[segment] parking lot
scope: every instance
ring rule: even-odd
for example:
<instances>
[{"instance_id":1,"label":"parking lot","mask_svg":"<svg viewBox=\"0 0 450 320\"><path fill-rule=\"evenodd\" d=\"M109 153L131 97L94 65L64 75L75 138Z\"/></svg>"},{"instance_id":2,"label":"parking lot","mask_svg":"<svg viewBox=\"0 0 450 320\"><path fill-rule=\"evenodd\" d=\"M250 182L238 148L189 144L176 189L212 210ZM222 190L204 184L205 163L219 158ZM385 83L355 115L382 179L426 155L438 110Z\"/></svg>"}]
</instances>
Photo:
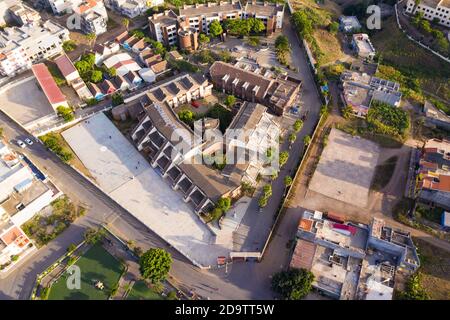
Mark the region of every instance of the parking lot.
<instances>
[{"instance_id":1,"label":"parking lot","mask_svg":"<svg viewBox=\"0 0 450 320\"><path fill-rule=\"evenodd\" d=\"M42 91L39 87L34 77L33 77L10 87L0 93L0 102L1 100L0 108L11 117L22 125L25 126L30 123L36 121L45 117L54 115L54 111Z\"/></svg>"}]
</instances>

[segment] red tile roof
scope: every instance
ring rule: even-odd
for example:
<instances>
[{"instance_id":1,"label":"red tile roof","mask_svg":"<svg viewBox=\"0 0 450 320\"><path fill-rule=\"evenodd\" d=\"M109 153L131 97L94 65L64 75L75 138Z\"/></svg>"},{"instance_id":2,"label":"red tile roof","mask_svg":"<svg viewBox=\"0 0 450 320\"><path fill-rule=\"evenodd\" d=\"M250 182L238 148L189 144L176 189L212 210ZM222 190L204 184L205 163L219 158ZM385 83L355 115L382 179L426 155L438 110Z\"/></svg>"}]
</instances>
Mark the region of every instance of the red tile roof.
<instances>
[{"instance_id":1,"label":"red tile roof","mask_svg":"<svg viewBox=\"0 0 450 320\"><path fill-rule=\"evenodd\" d=\"M65 97L55 82L53 78L45 64L41 63L32 66L32 70L43 91L51 105L54 105L58 103L64 103L67 101Z\"/></svg>"},{"instance_id":2,"label":"red tile roof","mask_svg":"<svg viewBox=\"0 0 450 320\"><path fill-rule=\"evenodd\" d=\"M72 62L66 54L63 54L54 60L58 67L64 77L66 77L71 74L75 72L77 72L77 70L74 66Z\"/></svg>"}]
</instances>

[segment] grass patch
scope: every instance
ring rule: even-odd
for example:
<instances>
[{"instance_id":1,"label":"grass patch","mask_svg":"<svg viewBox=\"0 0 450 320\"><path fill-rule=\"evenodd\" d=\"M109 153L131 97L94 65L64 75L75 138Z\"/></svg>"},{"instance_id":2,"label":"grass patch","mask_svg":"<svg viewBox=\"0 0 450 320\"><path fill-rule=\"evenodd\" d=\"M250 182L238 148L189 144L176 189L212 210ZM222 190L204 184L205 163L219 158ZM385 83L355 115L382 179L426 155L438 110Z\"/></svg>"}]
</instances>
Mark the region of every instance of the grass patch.
<instances>
[{"instance_id":1,"label":"grass patch","mask_svg":"<svg viewBox=\"0 0 450 320\"><path fill-rule=\"evenodd\" d=\"M393 67L404 76L400 79L387 79L401 82L405 95L415 95L411 92L405 92L405 88L414 89L418 83L417 98L423 98L421 94L420 89L435 95L448 101L450 100L450 83L447 81L450 76L450 65L436 56L412 42L399 30L396 24L395 17L391 17L382 23L382 30L374 34L371 38L375 47L382 57L382 64ZM380 76L386 77L380 66Z\"/></svg>"},{"instance_id":2,"label":"grass patch","mask_svg":"<svg viewBox=\"0 0 450 320\"><path fill-rule=\"evenodd\" d=\"M423 218L435 223L440 224L443 211L442 209L436 207L434 208L429 208L425 206L419 204L416 208L416 209L415 213L417 218Z\"/></svg>"},{"instance_id":3,"label":"grass patch","mask_svg":"<svg viewBox=\"0 0 450 320\"><path fill-rule=\"evenodd\" d=\"M220 123L220 129L223 134L225 131L228 127L233 119L233 115L231 111L225 108L219 104L215 104L211 109L206 112L205 116L208 117L212 118L219 119Z\"/></svg>"},{"instance_id":4,"label":"grass patch","mask_svg":"<svg viewBox=\"0 0 450 320\"><path fill-rule=\"evenodd\" d=\"M127 298L127 300L163 300L163 297L160 295L147 285L145 281L141 280L136 282L135 282Z\"/></svg>"},{"instance_id":5,"label":"grass patch","mask_svg":"<svg viewBox=\"0 0 450 320\"><path fill-rule=\"evenodd\" d=\"M55 238L67 228L79 217L85 214L86 210L85 208L74 204L67 196L63 196L51 202L52 210L52 214L48 216L42 216L38 215L24 224L22 226L23 231L31 238L35 240L38 246L43 246Z\"/></svg>"},{"instance_id":6,"label":"grass patch","mask_svg":"<svg viewBox=\"0 0 450 320\"><path fill-rule=\"evenodd\" d=\"M117 284L124 269L123 265L100 245L94 245L75 263L81 270L81 288L69 290L66 284L68 274L64 273L52 286L48 300L106 300L110 296L111 292ZM102 291L94 286L96 281L101 281L105 287Z\"/></svg>"},{"instance_id":7,"label":"grass patch","mask_svg":"<svg viewBox=\"0 0 450 320\"><path fill-rule=\"evenodd\" d=\"M66 84L66 80L65 79L56 65L57 64L52 63L48 63L47 66L53 78L58 86L62 86Z\"/></svg>"},{"instance_id":8,"label":"grass patch","mask_svg":"<svg viewBox=\"0 0 450 320\"><path fill-rule=\"evenodd\" d=\"M372 181L371 188L378 191L384 188L389 182L392 176L395 169L398 158L397 156L393 156L386 160L383 164L379 165L376 166L375 171L374 177Z\"/></svg>"},{"instance_id":9,"label":"grass patch","mask_svg":"<svg viewBox=\"0 0 450 320\"><path fill-rule=\"evenodd\" d=\"M44 145L57 155L59 157L60 157L63 162L67 163L73 158L73 154L69 147L66 145L65 141L61 136L60 134L53 133L49 133L39 137L39 138L44 144Z\"/></svg>"},{"instance_id":10,"label":"grass patch","mask_svg":"<svg viewBox=\"0 0 450 320\"><path fill-rule=\"evenodd\" d=\"M421 262L421 266L420 270L422 274L421 283L425 290L427 292L431 299L442 300L450 300L450 253L442 249L432 245L419 238L414 238L413 241L417 247Z\"/></svg>"}]
</instances>

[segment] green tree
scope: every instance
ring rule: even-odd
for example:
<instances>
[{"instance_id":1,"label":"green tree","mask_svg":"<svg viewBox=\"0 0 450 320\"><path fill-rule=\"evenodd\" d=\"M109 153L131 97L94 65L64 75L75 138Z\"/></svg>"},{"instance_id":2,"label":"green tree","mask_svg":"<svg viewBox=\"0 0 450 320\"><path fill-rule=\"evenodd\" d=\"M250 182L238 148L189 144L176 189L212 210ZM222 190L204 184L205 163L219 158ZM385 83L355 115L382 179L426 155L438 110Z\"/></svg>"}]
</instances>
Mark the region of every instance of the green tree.
<instances>
[{"instance_id":1,"label":"green tree","mask_svg":"<svg viewBox=\"0 0 450 320\"><path fill-rule=\"evenodd\" d=\"M432 30L431 26L429 21L425 19L422 19L420 22L419 27L421 30L428 34L430 34Z\"/></svg>"},{"instance_id":2,"label":"green tree","mask_svg":"<svg viewBox=\"0 0 450 320\"><path fill-rule=\"evenodd\" d=\"M308 16L305 10L300 10L293 13L291 18L294 26L296 30L301 38L307 38L311 36L312 35L313 27L312 21Z\"/></svg>"},{"instance_id":3,"label":"green tree","mask_svg":"<svg viewBox=\"0 0 450 320\"><path fill-rule=\"evenodd\" d=\"M233 106L235 104L236 100L235 96L231 95L228 95L225 99L224 104L229 107Z\"/></svg>"},{"instance_id":4,"label":"green tree","mask_svg":"<svg viewBox=\"0 0 450 320\"><path fill-rule=\"evenodd\" d=\"M423 287L421 283L422 278L422 274L419 272L411 276L407 282L405 291L399 294L399 298L402 300L430 300L429 296Z\"/></svg>"},{"instance_id":5,"label":"green tree","mask_svg":"<svg viewBox=\"0 0 450 320\"><path fill-rule=\"evenodd\" d=\"M286 151L284 151L279 154L279 166L282 167L285 165L288 160L289 156L289 153Z\"/></svg>"},{"instance_id":6,"label":"green tree","mask_svg":"<svg viewBox=\"0 0 450 320\"><path fill-rule=\"evenodd\" d=\"M70 52L76 49L77 45L76 45L75 41L71 40L66 40L68 41L63 42L62 47L65 52Z\"/></svg>"},{"instance_id":7,"label":"green tree","mask_svg":"<svg viewBox=\"0 0 450 320\"><path fill-rule=\"evenodd\" d=\"M91 82L96 83L102 81L103 77L103 75L101 71L99 70L92 70L90 78Z\"/></svg>"},{"instance_id":8,"label":"green tree","mask_svg":"<svg viewBox=\"0 0 450 320\"><path fill-rule=\"evenodd\" d=\"M108 69L107 72L109 76L110 77L115 77L117 75L117 71L116 68L112 67Z\"/></svg>"},{"instance_id":9,"label":"green tree","mask_svg":"<svg viewBox=\"0 0 450 320\"><path fill-rule=\"evenodd\" d=\"M312 288L312 283L314 280L314 276L309 270L303 269L291 269L287 271L282 271L275 274L272 279L272 287L274 291L281 295L284 299L289 300L300 300L306 296L310 292Z\"/></svg>"},{"instance_id":10,"label":"green tree","mask_svg":"<svg viewBox=\"0 0 450 320\"><path fill-rule=\"evenodd\" d=\"M124 103L124 99L122 94L119 92L117 92L112 95L112 102L113 106L117 106Z\"/></svg>"},{"instance_id":11,"label":"green tree","mask_svg":"<svg viewBox=\"0 0 450 320\"><path fill-rule=\"evenodd\" d=\"M90 228L88 228L84 234L84 238L87 244L95 244L99 242L103 238L105 234L105 230L102 228L97 230Z\"/></svg>"},{"instance_id":12,"label":"green tree","mask_svg":"<svg viewBox=\"0 0 450 320\"><path fill-rule=\"evenodd\" d=\"M255 47L259 46L260 45L260 41L259 37L255 36L250 36L247 38L247 42L250 46Z\"/></svg>"},{"instance_id":13,"label":"green tree","mask_svg":"<svg viewBox=\"0 0 450 320\"><path fill-rule=\"evenodd\" d=\"M192 125L194 121L194 116L195 116L193 112L189 110L185 109L178 112L178 115L179 119L188 125Z\"/></svg>"},{"instance_id":14,"label":"green tree","mask_svg":"<svg viewBox=\"0 0 450 320\"><path fill-rule=\"evenodd\" d=\"M267 205L268 201L268 199L266 197L262 196L258 201L258 203L259 207L263 208L264 207Z\"/></svg>"},{"instance_id":15,"label":"green tree","mask_svg":"<svg viewBox=\"0 0 450 320\"><path fill-rule=\"evenodd\" d=\"M269 184L268 184L263 187L263 189L264 197L268 198L272 196L272 186Z\"/></svg>"},{"instance_id":16,"label":"green tree","mask_svg":"<svg viewBox=\"0 0 450 320\"><path fill-rule=\"evenodd\" d=\"M201 44L206 44L210 42L210 39L206 34L202 33L200 34L198 39Z\"/></svg>"},{"instance_id":17,"label":"green tree","mask_svg":"<svg viewBox=\"0 0 450 320\"><path fill-rule=\"evenodd\" d=\"M218 200L217 207L221 209L223 212L227 212L231 207L231 199L228 197L223 197Z\"/></svg>"},{"instance_id":18,"label":"green tree","mask_svg":"<svg viewBox=\"0 0 450 320\"><path fill-rule=\"evenodd\" d=\"M211 22L209 26L209 31L212 37L217 37L223 34L223 29L219 21L215 20Z\"/></svg>"},{"instance_id":19,"label":"green tree","mask_svg":"<svg viewBox=\"0 0 450 320\"><path fill-rule=\"evenodd\" d=\"M291 144L292 144L296 141L297 137L298 136L294 133L292 133L290 134L288 139Z\"/></svg>"},{"instance_id":20,"label":"green tree","mask_svg":"<svg viewBox=\"0 0 450 320\"><path fill-rule=\"evenodd\" d=\"M4 135L3 137L4 130L3 127L0 127L0 139L3 139Z\"/></svg>"},{"instance_id":21,"label":"green tree","mask_svg":"<svg viewBox=\"0 0 450 320\"><path fill-rule=\"evenodd\" d=\"M139 260L140 270L142 277L149 280L154 284L158 283L165 279L171 267L172 259L171 254L160 248L151 248L142 255Z\"/></svg>"},{"instance_id":22,"label":"green tree","mask_svg":"<svg viewBox=\"0 0 450 320\"><path fill-rule=\"evenodd\" d=\"M73 120L74 119L74 115L72 109L69 107L62 106L58 106L56 110L57 111L57 115L63 118L65 122L68 122Z\"/></svg>"},{"instance_id":23,"label":"green tree","mask_svg":"<svg viewBox=\"0 0 450 320\"><path fill-rule=\"evenodd\" d=\"M276 38L275 43L275 47L278 52L286 52L290 51L290 47L288 38L284 35L280 35Z\"/></svg>"},{"instance_id":24,"label":"green tree","mask_svg":"<svg viewBox=\"0 0 450 320\"><path fill-rule=\"evenodd\" d=\"M266 28L264 24L261 20L254 18L249 18L251 19L247 19L249 24L250 24L250 28L251 32L258 34L264 31Z\"/></svg>"},{"instance_id":25,"label":"green tree","mask_svg":"<svg viewBox=\"0 0 450 320\"><path fill-rule=\"evenodd\" d=\"M223 210L219 208L215 207L217 208L215 208L210 212L210 216L211 220L218 220L223 214Z\"/></svg>"},{"instance_id":26,"label":"green tree","mask_svg":"<svg viewBox=\"0 0 450 320\"><path fill-rule=\"evenodd\" d=\"M90 34L86 34L85 37L88 42L90 48L92 49L94 45L97 38L97 35L94 33L88 33Z\"/></svg>"},{"instance_id":27,"label":"green tree","mask_svg":"<svg viewBox=\"0 0 450 320\"><path fill-rule=\"evenodd\" d=\"M296 120L294 124L293 123L293 128L296 133L297 133L302 129L303 125L303 121L301 120Z\"/></svg>"},{"instance_id":28,"label":"green tree","mask_svg":"<svg viewBox=\"0 0 450 320\"><path fill-rule=\"evenodd\" d=\"M339 28L339 23L337 22L333 22L329 24L328 28L330 32L330 33L335 34L338 32Z\"/></svg>"},{"instance_id":29,"label":"green tree","mask_svg":"<svg viewBox=\"0 0 450 320\"><path fill-rule=\"evenodd\" d=\"M303 142L305 146L308 146L311 142L311 137L308 135L307 135L303 138Z\"/></svg>"},{"instance_id":30,"label":"green tree","mask_svg":"<svg viewBox=\"0 0 450 320\"><path fill-rule=\"evenodd\" d=\"M287 187L291 186L293 181L291 176L285 176L284 179L284 183L286 187Z\"/></svg>"},{"instance_id":31,"label":"green tree","mask_svg":"<svg viewBox=\"0 0 450 320\"><path fill-rule=\"evenodd\" d=\"M126 18L123 18L122 20L122 24L125 28L127 32L128 31L128 27L129 27L130 20Z\"/></svg>"}]
</instances>

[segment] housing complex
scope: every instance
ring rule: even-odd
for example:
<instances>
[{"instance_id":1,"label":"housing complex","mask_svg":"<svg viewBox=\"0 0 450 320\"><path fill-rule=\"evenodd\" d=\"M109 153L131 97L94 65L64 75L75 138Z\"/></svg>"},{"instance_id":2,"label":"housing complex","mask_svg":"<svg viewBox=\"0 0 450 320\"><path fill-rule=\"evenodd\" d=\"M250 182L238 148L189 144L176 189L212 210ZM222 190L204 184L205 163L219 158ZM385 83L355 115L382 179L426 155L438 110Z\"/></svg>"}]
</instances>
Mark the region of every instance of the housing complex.
<instances>
[{"instance_id":1,"label":"housing complex","mask_svg":"<svg viewBox=\"0 0 450 320\"><path fill-rule=\"evenodd\" d=\"M63 51L62 47L62 43L69 39L69 31L65 28L51 21L46 21L42 23L27 24L21 27L8 27L0 32L0 74L6 76L12 76L31 68L32 64L57 55Z\"/></svg>"},{"instance_id":2,"label":"housing complex","mask_svg":"<svg viewBox=\"0 0 450 320\"><path fill-rule=\"evenodd\" d=\"M106 7L122 15L130 18L134 18L145 13L149 8L156 7L164 4L164 0L104 0Z\"/></svg>"},{"instance_id":3,"label":"housing complex","mask_svg":"<svg viewBox=\"0 0 450 320\"><path fill-rule=\"evenodd\" d=\"M239 61L234 65L218 61L215 61L211 67L209 72L213 83L215 87L223 91L248 101L259 103L268 106L276 115L282 115L295 105L302 84L300 80L285 76L278 76L269 70L260 67L247 64L241 65Z\"/></svg>"},{"instance_id":4,"label":"housing complex","mask_svg":"<svg viewBox=\"0 0 450 320\"><path fill-rule=\"evenodd\" d=\"M196 50L198 46L197 38L199 33L204 33L209 34L209 27L212 21L217 21L221 22L227 19L242 19L255 18L261 20L265 25L267 35L270 35L278 29L281 29L284 13L284 5L265 2L256 2L248 1L244 7L239 1L231 0L232 1L209 2L204 4L184 5L179 11L179 15L175 14L172 10L167 10L149 17L149 28L151 37L155 40L171 46L179 43L181 49L190 50Z\"/></svg>"},{"instance_id":5,"label":"housing complex","mask_svg":"<svg viewBox=\"0 0 450 320\"><path fill-rule=\"evenodd\" d=\"M440 24L449 28L450 26L450 0L424 0L418 1L412 0L408 0L406 4L406 12L411 14L415 14L421 12L424 18L431 21L437 19Z\"/></svg>"},{"instance_id":6,"label":"housing complex","mask_svg":"<svg viewBox=\"0 0 450 320\"><path fill-rule=\"evenodd\" d=\"M355 116L362 117L367 116L368 111L373 101L377 101L389 104L394 107L399 107L401 102L402 94L400 91L400 86L398 83L380 78L356 71L344 71L341 75L341 87L342 89L341 98L345 106L350 107Z\"/></svg>"},{"instance_id":7,"label":"housing complex","mask_svg":"<svg viewBox=\"0 0 450 320\"><path fill-rule=\"evenodd\" d=\"M345 222L341 215L330 212L326 215L319 211L305 211L299 222L297 234L297 242L291 259L290 268L304 268L311 271L315 277L313 285L318 291L335 299L348 300L392 300L396 275L400 273L409 274L414 272L421 266L416 250L409 233L386 226L385 221L374 217L370 225L366 225L359 223Z\"/></svg>"},{"instance_id":8,"label":"housing complex","mask_svg":"<svg viewBox=\"0 0 450 320\"><path fill-rule=\"evenodd\" d=\"M47 0L50 7L55 15L62 15L68 13L72 14L68 19L67 23L87 34L92 33L99 35L106 32L108 17L105 6L102 0L77 0L73 1L65 0Z\"/></svg>"},{"instance_id":9,"label":"housing complex","mask_svg":"<svg viewBox=\"0 0 450 320\"><path fill-rule=\"evenodd\" d=\"M22 3L18 3L8 8L8 10L9 18L21 26L26 25L24 24L36 23L40 21L41 19L39 12Z\"/></svg>"},{"instance_id":10,"label":"housing complex","mask_svg":"<svg viewBox=\"0 0 450 320\"><path fill-rule=\"evenodd\" d=\"M431 139L426 142L419 155L419 160L416 166L416 183L415 196L418 201L429 205L432 207L438 207L446 210L450 210L450 140L445 140Z\"/></svg>"},{"instance_id":11,"label":"housing complex","mask_svg":"<svg viewBox=\"0 0 450 320\"><path fill-rule=\"evenodd\" d=\"M62 193L27 159L21 159L16 153L11 150L0 140L0 272L6 271L13 266L13 262L20 256L29 253L34 247L30 240L21 229L20 226L33 217L35 214L48 205Z\"/></svg>"}]
</instances>

